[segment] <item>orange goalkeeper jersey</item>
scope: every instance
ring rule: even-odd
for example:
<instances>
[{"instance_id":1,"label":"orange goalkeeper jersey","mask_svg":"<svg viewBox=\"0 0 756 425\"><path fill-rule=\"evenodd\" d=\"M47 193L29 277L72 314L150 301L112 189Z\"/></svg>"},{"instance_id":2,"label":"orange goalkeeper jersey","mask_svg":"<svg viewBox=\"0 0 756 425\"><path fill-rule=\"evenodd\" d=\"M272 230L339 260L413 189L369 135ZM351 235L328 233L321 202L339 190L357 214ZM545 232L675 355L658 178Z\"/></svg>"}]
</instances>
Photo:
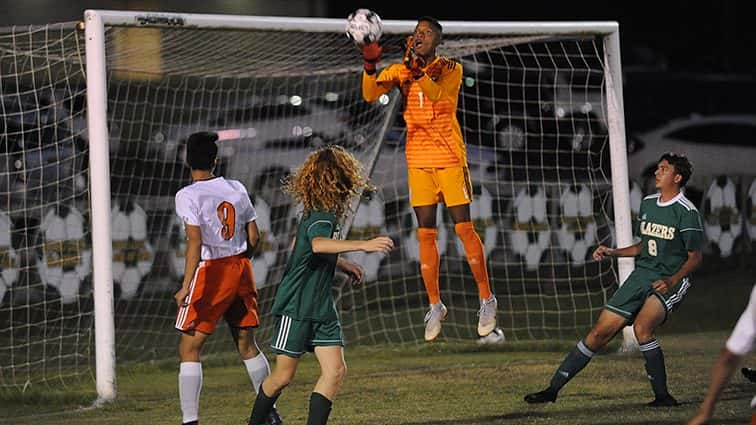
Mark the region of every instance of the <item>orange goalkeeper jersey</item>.
<instances>
[{"instance_id":1,"label":"orange goalkeeper jersey","mask_svg":"<svg viewBox=\"0 0 756 425\"><path fill-rule=\"evenodd\" d=\"M404 117L407 127L406 160L408 168L444 168L466 165L466 151L459 123L456 116L459 90L461 85L462 65L444 57L438 57L424 69L431 74L436 74L433 79L427 74L415 81L409 71L403 64L393 64L381 71L379 75L363 73L363 96L367 102L371 102L398 85L404 95Z\"/></svg>"}]
</instances>

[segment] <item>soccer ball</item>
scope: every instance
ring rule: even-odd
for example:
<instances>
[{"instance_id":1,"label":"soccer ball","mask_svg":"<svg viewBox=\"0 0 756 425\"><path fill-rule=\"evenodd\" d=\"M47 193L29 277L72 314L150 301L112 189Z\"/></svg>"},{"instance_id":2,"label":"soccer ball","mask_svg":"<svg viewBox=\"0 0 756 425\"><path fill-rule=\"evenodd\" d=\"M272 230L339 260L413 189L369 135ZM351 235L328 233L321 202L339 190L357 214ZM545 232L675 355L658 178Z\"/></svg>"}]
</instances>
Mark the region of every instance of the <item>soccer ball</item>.
<instances>
[{"instance_id":1,"label":"soccer ball","mask_svg":"<svg viewBox=\"0 0 756 425\"><path fill-rule=\"evenodd\" d=\"M374 12L367 9L359 9L347 16L346 31L347 37L355 43L359 47L379 40L382 34L382 22L379 16Z\"/></svg>"},{"instance_id":2,"label":"soccer ball","mask_svg":"<svg viewBox=\"0 0 756 425\"><path fill-rule=\"evenodd\" d=\"M487 335L483 337L480 337L477 341L478 344L503 344L506 340L503 330L499 328L495 328L492 332Z\"/></svg>"}]
</instances>

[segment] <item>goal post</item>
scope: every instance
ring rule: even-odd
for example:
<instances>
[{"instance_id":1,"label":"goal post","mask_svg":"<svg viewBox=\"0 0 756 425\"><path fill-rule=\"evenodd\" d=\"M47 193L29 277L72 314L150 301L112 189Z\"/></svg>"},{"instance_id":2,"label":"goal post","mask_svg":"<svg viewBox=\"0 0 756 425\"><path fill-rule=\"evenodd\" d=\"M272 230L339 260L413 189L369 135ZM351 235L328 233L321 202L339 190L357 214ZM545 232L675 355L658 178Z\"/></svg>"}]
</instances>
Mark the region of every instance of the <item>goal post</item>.
<instances>
[{"instance_id":1,"label":"goal post","mask_svg":"<svg viewBox=\"0 0 756 425\"><path fill-rule=\"evenodd\" d=\"M89 136L90 196L93 269L96 386L99 399L109 401L116 398L115 349L115 324L112 263L113 263L111 226L110 158L108 133L105 36L103 17L96 12L87 10L84 16L86 45L87 95L88 108L87 121Z\"/></svg>"}]
</instances>

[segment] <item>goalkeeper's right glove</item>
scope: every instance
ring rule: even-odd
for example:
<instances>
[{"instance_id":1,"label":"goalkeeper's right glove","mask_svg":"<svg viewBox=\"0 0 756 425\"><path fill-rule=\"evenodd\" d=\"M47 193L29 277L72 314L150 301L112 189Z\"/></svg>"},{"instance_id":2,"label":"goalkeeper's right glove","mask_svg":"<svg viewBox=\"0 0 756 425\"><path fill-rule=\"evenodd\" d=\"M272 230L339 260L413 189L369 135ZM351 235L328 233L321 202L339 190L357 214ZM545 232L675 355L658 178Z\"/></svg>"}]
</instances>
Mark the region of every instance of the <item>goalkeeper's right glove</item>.
<instances>
[{"instance_id":1,"label":"goalkeeper's right glove","mask_svg":"<svg viewBox=\"0 0 756 425\"><path fill-rule=\"evenodd\" d=\"M364 61L364 68L367 73L373 75L376 71L376 64L380 59L383 49L377 42L373 42L363 46L361 50Z\"/></svg>"}]
</instances>

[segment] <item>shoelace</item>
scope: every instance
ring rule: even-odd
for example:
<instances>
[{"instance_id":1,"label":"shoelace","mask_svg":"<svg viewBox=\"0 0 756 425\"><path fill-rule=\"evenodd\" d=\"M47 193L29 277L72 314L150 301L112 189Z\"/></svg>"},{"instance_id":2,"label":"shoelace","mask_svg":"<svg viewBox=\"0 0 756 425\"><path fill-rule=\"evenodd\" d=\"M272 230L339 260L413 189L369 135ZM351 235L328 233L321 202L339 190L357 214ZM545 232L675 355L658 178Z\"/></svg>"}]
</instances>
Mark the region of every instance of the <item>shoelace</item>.
<instances>
[{"instance_id":1,"label":"shoelace","mask_svg":"<svg viewBox=\"0 0 756 425\"><path fill-rule=\"evenodd\" d=\"M424 323L427 323L430 319L432 315L433 311L433 308L430 308L428 312L426 314L424 319ZM441 310L442 309L439 309L439 313Z\"/></svg>"},{"instance_id":2,"label":"shoelace","mask_svg":"<svg viewBox=\"0 0 756 425\"><path fill-rule=\"evenodd\" d=\"M480 317L484 312L489 304L493 304L493 299L486 299L488 300L484 300L477 314L478 317Z\"/></svg>"}]
</instances>

